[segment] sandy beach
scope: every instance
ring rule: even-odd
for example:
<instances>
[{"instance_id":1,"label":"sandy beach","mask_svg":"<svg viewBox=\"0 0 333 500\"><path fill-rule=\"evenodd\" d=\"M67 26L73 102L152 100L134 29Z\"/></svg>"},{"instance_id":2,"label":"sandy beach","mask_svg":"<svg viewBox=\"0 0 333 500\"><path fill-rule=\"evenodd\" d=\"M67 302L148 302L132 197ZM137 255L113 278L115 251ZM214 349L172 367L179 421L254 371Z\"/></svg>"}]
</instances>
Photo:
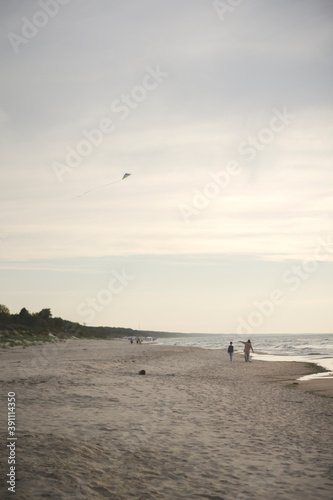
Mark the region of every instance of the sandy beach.
<instances>
[{"instance_id":1,"label":"sandy beach","mask_svg":"<svg viewBox=\"0 0 333 500\"><path fill-rule=\"evenodd\" d=\"M230 362L226 351L162 346L145 343L139 345L123 340L104 341L73 340L62 343L1 350L1 432L2 452L8 443L7 417L7 393L15 392L16 417L15 466L15 493L18 500L46 499L183 500L205 499L246 500L257 499L330 500L333 489L333 405L331 380L294 384L296 379L311 372L310 364L254 361L246 364L240 353ZM8 447L1 459L1 498L12 498L6 484L8 471ZM146 375L139 375L139 370L146 370Z\"/></svg>"}]
</instances>

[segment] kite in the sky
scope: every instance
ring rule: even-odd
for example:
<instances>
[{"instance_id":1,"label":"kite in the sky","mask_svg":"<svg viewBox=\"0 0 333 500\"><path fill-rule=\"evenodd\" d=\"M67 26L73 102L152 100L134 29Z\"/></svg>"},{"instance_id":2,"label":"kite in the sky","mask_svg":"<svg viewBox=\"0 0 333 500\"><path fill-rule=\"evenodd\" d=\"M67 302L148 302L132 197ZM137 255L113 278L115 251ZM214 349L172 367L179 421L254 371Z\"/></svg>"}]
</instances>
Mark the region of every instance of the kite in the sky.
<instances>
[{"instance_id":1,"label":"kite in the sky","mask_svg":"<svg viewBox=\"0 0 333 500\"><path fill-rule=\"evenodd\" d=\"M122 178L116 181L99 186L98 186L83 193L82 194L75 197L73 199L84 196L85 195L88 193L100 188L104 187L120 182L132 174L128 173L125 173Z\"/></svg>"}]
</instances>

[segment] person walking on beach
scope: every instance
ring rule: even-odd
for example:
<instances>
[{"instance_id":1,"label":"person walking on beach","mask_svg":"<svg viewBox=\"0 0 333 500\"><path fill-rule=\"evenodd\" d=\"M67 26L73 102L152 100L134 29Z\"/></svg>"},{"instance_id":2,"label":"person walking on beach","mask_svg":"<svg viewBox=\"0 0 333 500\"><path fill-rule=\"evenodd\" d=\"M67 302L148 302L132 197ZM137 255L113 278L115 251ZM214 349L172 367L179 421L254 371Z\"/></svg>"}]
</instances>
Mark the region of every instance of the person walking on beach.
<instances>
[{"instance_id":1,"label":"person walking on beach","mask_svg":"<svg viewBox=\"0 0 333 500\"><path fill-rule=\"evenodd\" d=\"M230 357L230 361L232 361L234 348L233 345L233 344L231 341L228 347L228 352Z\"/></svg>"},{"instance_id":2,"label":"person walking on beach","mask_svg":"<svg viewBox=\"0 0 333 500\"><path fill-rule=\"evenodd\" d=\"M244 350L245 362L249 361L250 357L250 351L251 349L253 353L254 351L250 339L247 339L249 340L245 342L243 341L238 341L244 344Z\"/></svg>"}]
</instances>

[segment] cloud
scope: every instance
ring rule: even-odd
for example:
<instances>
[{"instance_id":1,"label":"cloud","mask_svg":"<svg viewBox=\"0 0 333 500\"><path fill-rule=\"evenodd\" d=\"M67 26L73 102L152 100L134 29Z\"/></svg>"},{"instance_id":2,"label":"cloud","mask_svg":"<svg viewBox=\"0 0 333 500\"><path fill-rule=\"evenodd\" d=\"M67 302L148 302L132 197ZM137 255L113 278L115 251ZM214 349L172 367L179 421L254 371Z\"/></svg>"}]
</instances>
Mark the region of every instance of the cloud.
<instances>
[{"instance_id":1,"label":"cloud","mask_svg":"<svg viewBox=\"0 0 333 500\"><path fill-rule=\"evenodd\" d=\"M216 258L218 264L245 261L250 269L257 260L265 265L309 258L318 239L331 235L332 211L332 89L332 4L324 0L265 2L258 0L242 3L221 20L212 3L200 0L168 1L70 1L15 52L8 37L9 33L21 33L25 17L32 22L41 2L23 3L14 0L1 5L1 28L5 35L1 49L3 76L1 83L0 135L2 144L1 186L2 198L0 233L7 236L1 242L1 266L9 269L31 267L31 273L60 269L66 283L70 281L63 270L74 267L75 260L85 260L76 276L87 266L103 266L107 258L135 260L139 274L143 259L159 259L180 274L175 283L197 303L193 296L193 283L187 274L184 286L180 269L190 261L191 273L198 267L206 270ZM54 174L54 162L66 163L68 151L78 151L88 132L96 129L104 118L112 121L114 129L60 179ZM148 91L140 101L140 92L148 67L161 69L167 76L156 89ZM269 128L276 109L294 116L278 133ZM237 163L239 175L230 175L223 186L211 177L225 171L230 162ZM120 179L126 171L133 175L122 183L99 189L81 198L72 199L89 189ZM131 96L134 91L139 98L127 107L126 117L115 110L113 104ZM217 304L220 298L213 272L209 282ZM185 206L196 209L186 222L180 208ZM147 277L147 285L153 286L157 302L162 292ZM75 292L72 305L74 309L79 300ZM51 291L56 271L48 281ZM61 310L61 295L54 298ZM151 300L152 291L142 285ZM173 299L170 286L168 298Z\"/></svg>"}]
</instances>

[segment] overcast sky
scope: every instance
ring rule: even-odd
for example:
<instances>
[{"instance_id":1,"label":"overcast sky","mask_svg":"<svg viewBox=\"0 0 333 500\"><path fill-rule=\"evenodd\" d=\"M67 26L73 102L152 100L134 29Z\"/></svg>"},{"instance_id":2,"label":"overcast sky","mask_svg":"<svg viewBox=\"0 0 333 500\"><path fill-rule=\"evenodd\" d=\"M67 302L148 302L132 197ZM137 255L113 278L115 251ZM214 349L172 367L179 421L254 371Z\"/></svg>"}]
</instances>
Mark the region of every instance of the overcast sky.
<instances>
[{"instance_id":1,"label":"overcast sky","mask_svg":"<svg viewBox=\"0 0 333 500\"><path fill-rule=\"evenodd\" d=\"M0 114L1 145L0 302L16 313L24 306L32 313L50 306L53 315L86 324L201 333L308 333L332 332L333 308L332 159L333 103L332 80L333 2L329 0L176 0L11 0L0 4L2 72Z\"/></svg>"}]
</instances>

